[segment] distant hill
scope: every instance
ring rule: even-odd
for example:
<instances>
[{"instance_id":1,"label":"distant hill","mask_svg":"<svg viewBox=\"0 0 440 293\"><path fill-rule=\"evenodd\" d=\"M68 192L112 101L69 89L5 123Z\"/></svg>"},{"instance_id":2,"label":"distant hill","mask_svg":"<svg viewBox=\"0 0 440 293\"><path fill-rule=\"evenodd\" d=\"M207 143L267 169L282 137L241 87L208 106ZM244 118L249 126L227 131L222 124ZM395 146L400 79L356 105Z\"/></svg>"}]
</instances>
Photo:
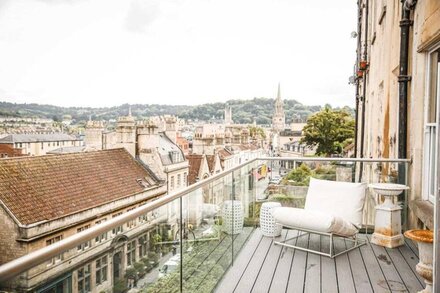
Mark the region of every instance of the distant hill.
<instances>
[{"instance_id":1,"label":"distant hill","mask_svg":"<svg viewBox=\"0 0 440 293\"><path fill-rule=\"evenodd\" d=\"M223 119L224 111L226 104L232 107L232 117L235 123L252 123L254 119L260 124L270 124L273 111L274 99L264 98L255 98L251 100L242 100L238 99L230 100L225 103L212 103L193 106L182 105L134 104L131 105L132 115L138 118L145 118L150 116L170 114L179 116L180 118L203 121L207 121L213 119ZM50 118L60 122L64 117L69 116L77 122L88 120L90 116L95 120L104 120L117 119L117 117L127 115L129 106L128 104L112 107L95 108L87 107L62 107L50 105L30 104L25 103L21 104L5 102L0 102L0 117L10 116L15 117L27 117ZM297 121L305 121L309 115L320 110L322 106L307 106L300 103L295 100L284 100L284 107L286 115L286 119L289 124L294 119ZM352 113L352 109L345 107Z\"/></svg>"}]
</instances>

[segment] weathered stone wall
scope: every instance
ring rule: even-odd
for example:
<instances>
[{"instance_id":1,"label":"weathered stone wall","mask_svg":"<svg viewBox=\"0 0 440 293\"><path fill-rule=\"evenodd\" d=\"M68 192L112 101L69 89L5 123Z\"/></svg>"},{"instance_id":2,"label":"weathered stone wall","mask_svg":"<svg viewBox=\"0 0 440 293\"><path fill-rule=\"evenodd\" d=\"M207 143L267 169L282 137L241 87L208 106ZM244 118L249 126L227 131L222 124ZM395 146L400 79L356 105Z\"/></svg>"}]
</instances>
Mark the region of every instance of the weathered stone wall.
<instances>
[{"instance_id":1,"label":"weathered stone wall","mask_svg":"<svg viewBox=\"0 0 440 293\"><path fill-rule=\"evenodd\" d=\"M368 24L368 42L361 47L367 46L369 66L365 85L361 81L359 93L362 97L363 87L366 86L365 107L366 118L365 123L364 157L381 158L398 158L398 127L399 87L398 83L399 67L401 4L399 0L387 1L370 0ZM440 2L435 0L418 1L411 18L415 20L410 32L409 74L411 78L408 89L408 158L412 159L412 163L409 169L410 200L422 198L423 158L423 139L425 115L424 103L427 88L426 79L428 53L431 48L440 42ZM365 34L365 9L363 9L361 41L363 42ZM410 227L416 226L416 220L411 213L410 218ZM385 168L381 171L383 176L389 175L390 169ZM365 7L366 1L362 1L361 5ZM361 106L358 113L362 112Z\"/></svg>"}]
</instances>

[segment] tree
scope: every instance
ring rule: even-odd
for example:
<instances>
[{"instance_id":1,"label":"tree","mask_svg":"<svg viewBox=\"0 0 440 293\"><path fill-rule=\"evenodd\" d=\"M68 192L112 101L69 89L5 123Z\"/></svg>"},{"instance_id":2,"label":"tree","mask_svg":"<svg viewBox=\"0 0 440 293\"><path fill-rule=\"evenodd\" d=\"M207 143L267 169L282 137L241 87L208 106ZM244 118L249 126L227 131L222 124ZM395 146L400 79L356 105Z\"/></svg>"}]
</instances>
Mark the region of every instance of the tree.
<instances>
[{"instance_id":1,"label":"tree","mask_svg":"<svg viewBox=\"0 0 440 293\"><path fill-rule=\"evenodd\" d=\"M256 139L257 138L261 138L265 139L266 137L266 135L263 128L256 126L249 126L250 135L251 137Z\"/></svg>"},{"instance_id":2,"label":"tree","mask_svg":"<svg viewBox=\"0 0 440 293\"><path fill-rule=\"evenodd\" d=\"M328 107L311 116L307 121L307 123L303 130L303 137L300 143L304 143L308 146L317 147L316 154L328 156L335 154L340 154L342 151L344 143L348 140L354 138L355 124L353 117L350 114L343 110L333 110Z\"/></svg>"}]
</instances>

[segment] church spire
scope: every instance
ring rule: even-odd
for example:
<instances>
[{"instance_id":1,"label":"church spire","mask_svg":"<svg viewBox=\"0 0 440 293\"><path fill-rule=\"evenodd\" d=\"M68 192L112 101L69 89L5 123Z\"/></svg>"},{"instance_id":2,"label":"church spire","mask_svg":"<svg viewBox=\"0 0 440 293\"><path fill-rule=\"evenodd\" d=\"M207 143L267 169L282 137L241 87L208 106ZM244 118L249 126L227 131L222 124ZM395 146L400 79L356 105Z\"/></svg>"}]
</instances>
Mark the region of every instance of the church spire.
<instances>
[{"instance_id":1,"label":"church spire","mask_svg":"<svg viewBox=\"0 0 440 293\"><path fill-rule=\"evenodd\" d=\"M278 88L277 99L281 99L281 98L280 83L279 81L278 86Z\"/></svg>"},{"instance_id":2,"label":"church spire","mask_svg":"<svg viewBox=\"0 0 440 293\"><path fill-rule=\"evenodd\" d=\"M285 115L283 107L283 102L281 98L281 95L280 84L279 82L278 87L277 97L274 104L274 113L272 119L272 128L276 131L283 131L285 127Z\"/></svg>"}]
</instances>

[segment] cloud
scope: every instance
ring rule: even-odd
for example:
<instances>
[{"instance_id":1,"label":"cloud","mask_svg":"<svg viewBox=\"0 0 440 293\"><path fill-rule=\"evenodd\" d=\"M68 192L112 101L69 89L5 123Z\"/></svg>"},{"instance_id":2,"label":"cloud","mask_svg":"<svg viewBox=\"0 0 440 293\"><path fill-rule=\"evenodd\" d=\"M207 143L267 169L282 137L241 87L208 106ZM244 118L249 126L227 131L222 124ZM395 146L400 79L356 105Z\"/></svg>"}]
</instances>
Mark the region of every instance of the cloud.
<instances>
[{"instance_id":1,"label":"cloud","mask_svg":"<svg viewBox=\"0 0 440 293\"><path fill-rule=\"evenodd\" d=\"M140 33L146 32L147 28L156 20L159 14L159 4L155 1L149 1L133 0L130 5L125 21L125 27L128 31Z\"/></svg>"}]
</instances>

